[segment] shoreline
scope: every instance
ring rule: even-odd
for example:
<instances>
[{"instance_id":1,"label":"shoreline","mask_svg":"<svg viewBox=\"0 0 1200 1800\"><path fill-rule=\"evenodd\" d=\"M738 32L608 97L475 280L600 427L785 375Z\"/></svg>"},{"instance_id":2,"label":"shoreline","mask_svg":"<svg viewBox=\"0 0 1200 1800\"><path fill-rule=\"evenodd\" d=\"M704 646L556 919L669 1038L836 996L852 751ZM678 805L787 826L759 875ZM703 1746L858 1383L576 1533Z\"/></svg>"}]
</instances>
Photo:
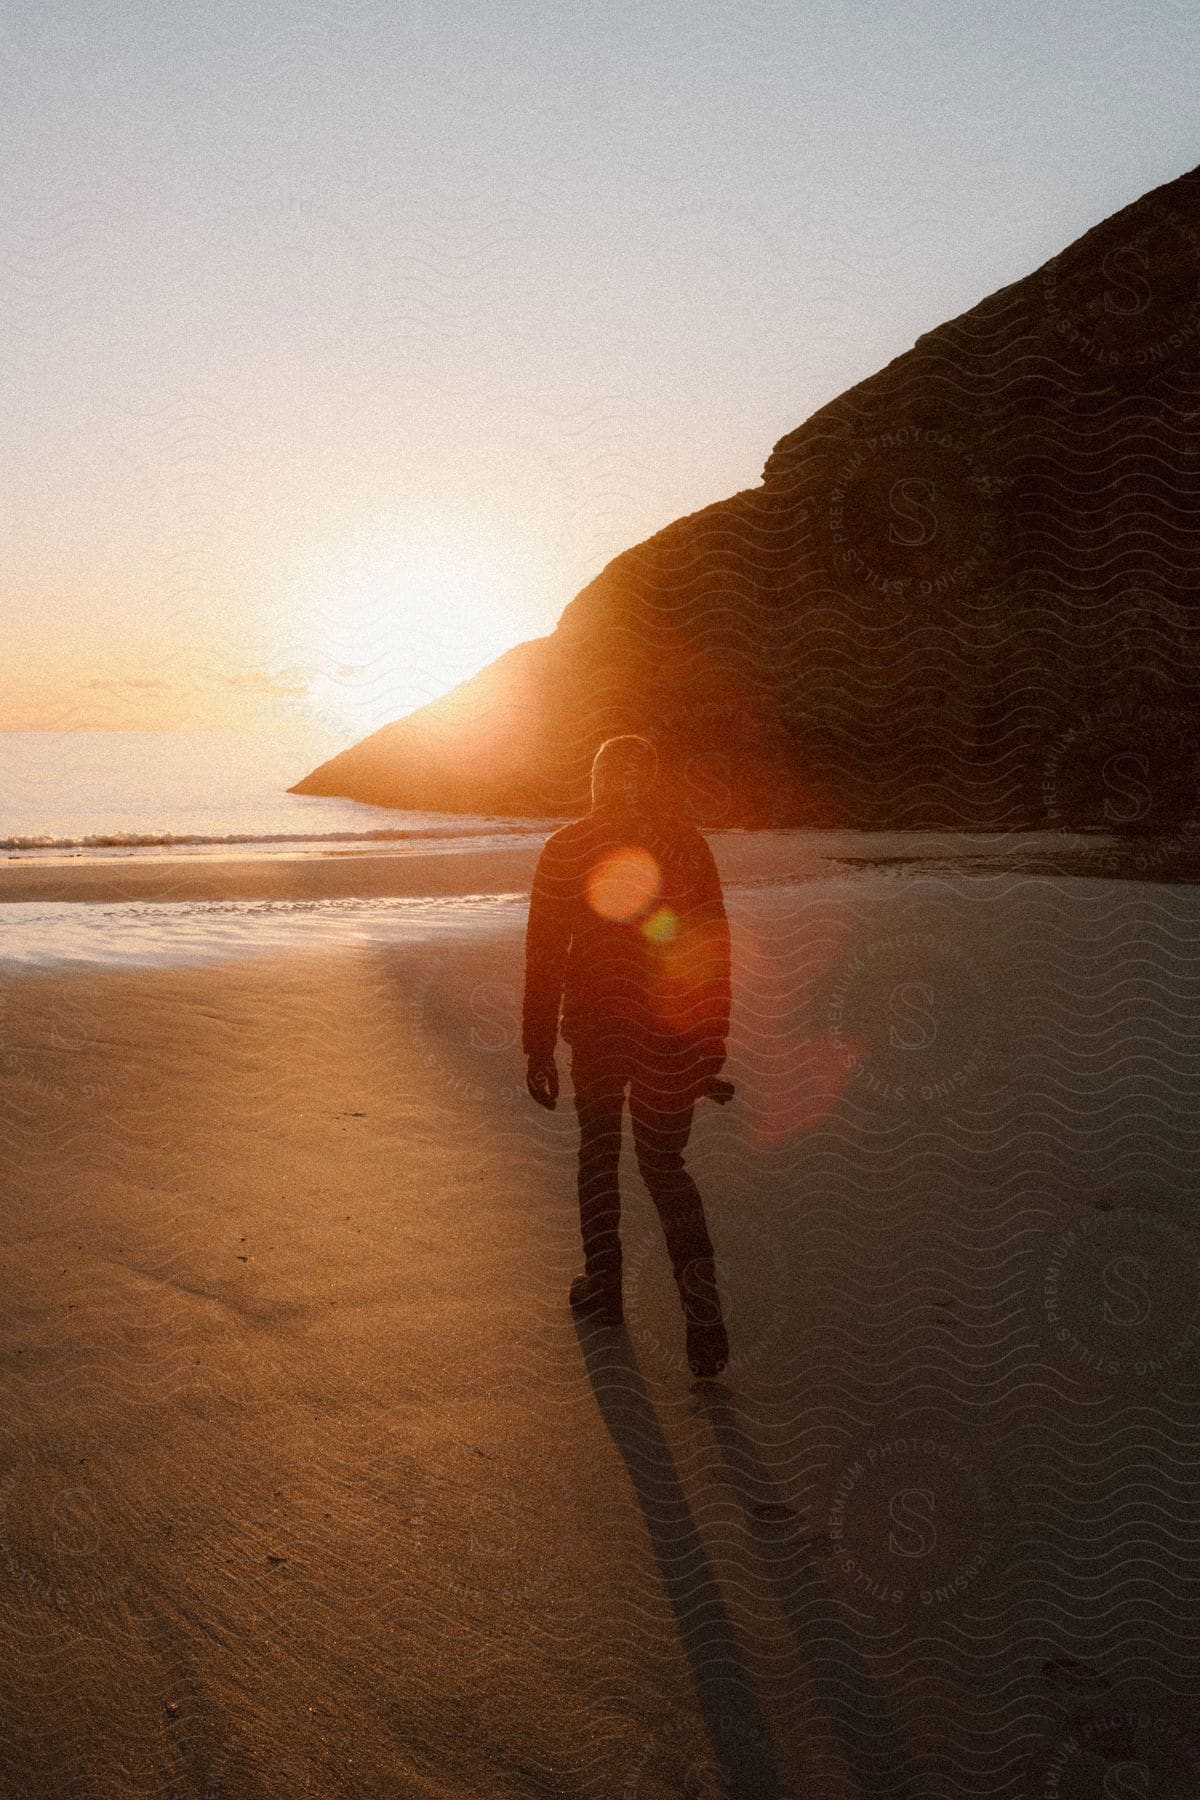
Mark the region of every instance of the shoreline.
<instances>
[{"instance_id":1,"label":"shoreline","mask_svg":"<svg viewBox=\"0 0 1200 1800\"><path fill-rule=\"evenodd\" d=\"M125 858L75 856L49 859L13 855L0 862L0 904L264 901L322 901L450 897L468 894L527 894L546 834L536 833L509 844L448 837L415 853L379 848L317 850L304 854L255 854L248 845L235 855L135 855ZM1063 876L1179 886L1200 882L1200 857L1187 837L1120 841L1057 831L1011 833L710 830L706 833L726 885L758 885L833 876L935 874L958 878L976 875Z\"/></svg>"},{"instance_id":2,"label":"shoreline","mask_svg":"<svg viewBox=\"0 0 1200 1800\"><path fill-rule=\"evenodd\" d=\"M541 839L517 849L480 849L470 854L468 881L461 850L401 857L376 853L271 857L149 858L120 863L98 860L0 866L0 903L117 903L135 901L318 900L457 896L470 889L491 892L528 891Z\"/></svg>"}]
</instances>

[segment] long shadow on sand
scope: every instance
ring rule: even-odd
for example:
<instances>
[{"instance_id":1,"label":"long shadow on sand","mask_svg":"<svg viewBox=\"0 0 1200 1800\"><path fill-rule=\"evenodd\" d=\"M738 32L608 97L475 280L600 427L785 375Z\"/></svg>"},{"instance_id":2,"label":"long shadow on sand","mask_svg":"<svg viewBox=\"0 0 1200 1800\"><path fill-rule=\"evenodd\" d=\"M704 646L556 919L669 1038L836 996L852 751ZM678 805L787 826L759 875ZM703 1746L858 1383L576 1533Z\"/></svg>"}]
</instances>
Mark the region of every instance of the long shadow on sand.
<instances>
[{"instance_id":1,"label":"long shadow on sand","mask_svg":"<svg viewBox=\"0 0 1200 1800\"><path fill-rule=\"evenodd\" d=\"M730 1491L739 1507L782 1614L804 1663L809 1691L817 1696L861 1800L881 1800L926 1793L924 1779L911 1760L899 1729L869 1669L852 1626L829 1587L800 1522L775 1483L739 1417L728 1390L720 1383L697 1383L701 1410L709 1424Z\"/></svg>"},{"instance_id":2,"label":"long shadow on sand","mask_svg":"<svg viewBox=\"0 0 1200 1800\"><path fill-rule=\"evenodd\" d=\"M794 1790L783 1781L764 1715L702 1538L626 1332L614 1332L576 1319L576 1331L601 1416L628 1469L685 1653L725 1795L731 1800L793 1800Z\"/></svg>"},{"instance_id":3,"label":"long shadow on sand","mask_svg":"<svg viewBox=\"0 0 1200 1800\"><path fill-rule=\"evenodd\" d=\"M576 1319L576 1328L592 1388L607 1428L626 1465L644 1517L666 1595L671 1604L725 1792L733 1800L791 1800L794 1790L783 1777L761 1706L720 1591L720 1585L626 1333L590 1326ZM854 1632L828 1585L796 1516L772 1478L720 1383L696 1386L730 1490L738 1504L781 1611L804 1662L807 1693L817 1696L841 1753L852 1790L864 1800L923 1793L922 1779L869 1669Z\"/></svg>"},{"instance_id":4,"label":"long shadow on sand","mask_svg":"<svg viewBox=\"0 0 1200 1800\"><path fill-rule=\"evenodd\" d=\"M783 1778L754 1687L721 1595L719 1583L677 1473L674 1460L625 1332L606 1330L576 1319L576 1327L593 1392L606 1426L627 1467L690 1668L713 1755L728 1800L794 1800L794 1790Z\"/></svg>"}]
</instances>

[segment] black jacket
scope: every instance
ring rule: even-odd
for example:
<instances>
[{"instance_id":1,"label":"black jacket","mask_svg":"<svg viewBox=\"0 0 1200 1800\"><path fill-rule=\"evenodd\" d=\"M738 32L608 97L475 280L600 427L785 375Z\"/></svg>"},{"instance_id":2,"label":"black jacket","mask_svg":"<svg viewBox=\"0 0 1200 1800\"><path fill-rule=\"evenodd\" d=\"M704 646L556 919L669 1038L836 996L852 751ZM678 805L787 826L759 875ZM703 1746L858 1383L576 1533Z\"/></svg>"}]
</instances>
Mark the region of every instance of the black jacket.
<instances>
[{"instance_id":1,"label":"black jacket","mask_svg":"<svg viewBox=\"0 0 1200 1800\"><path fill-rule=\"evenodd\" d=\"M724 1060L730 1008L730 942L719 877L708 844L695 828L675 820L602 808L554 833L546 842L534 875L526 940L523 1045L526 1055L551 1056L559 1030L571 1046L601 1044L685 1053L701 1073L715 1073Z\"/></svg>"}]
</instances>

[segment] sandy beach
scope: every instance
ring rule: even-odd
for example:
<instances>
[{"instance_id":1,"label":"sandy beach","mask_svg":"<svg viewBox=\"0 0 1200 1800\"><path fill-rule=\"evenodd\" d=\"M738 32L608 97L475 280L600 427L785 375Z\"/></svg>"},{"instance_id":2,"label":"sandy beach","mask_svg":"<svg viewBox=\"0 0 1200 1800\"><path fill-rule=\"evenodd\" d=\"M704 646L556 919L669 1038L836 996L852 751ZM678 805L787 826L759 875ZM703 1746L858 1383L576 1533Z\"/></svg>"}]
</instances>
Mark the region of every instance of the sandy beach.
<instances>
[{"instance_id":1,"label":"sandy beach","mask_svg":"<svg viewBox=\"0 0 1200 1800\"><path fill-rule=\"evenodd\" d=\"M790 888L751 840L723 858L735 945L734 1104L698 1117L690 1162L707 1197L729 1316L733 1360L720 1384L692 1384L658 1228L629 1160L624 1334L575 1328L564 1301L578 1259L570 1098L549 1116L527 1102L516 1041L520 911L498 929L170 967L8 972L1 986L4 1457L0 1468L0 1657L6 1693L0 1788L5 1796L583 1796L619 1800L696 1796L1091 1794L1110 1765L1147 1768L1155 1794L1195 1791L1196 1408L1200 1254L1189 1171L1199 1166L1200 895L1194 889L1013 874L821 872ZM395 892L397 860L313 862L314 892ZM269 894L280 863L262 859L229 878L206 866L214 897ZM472 873L465 891L521 892L525 850ZM425 894L464 890L446 856L404 876ZM113 897L103 874L75 867L73 896Z\"/></svg>"}]
</instances>

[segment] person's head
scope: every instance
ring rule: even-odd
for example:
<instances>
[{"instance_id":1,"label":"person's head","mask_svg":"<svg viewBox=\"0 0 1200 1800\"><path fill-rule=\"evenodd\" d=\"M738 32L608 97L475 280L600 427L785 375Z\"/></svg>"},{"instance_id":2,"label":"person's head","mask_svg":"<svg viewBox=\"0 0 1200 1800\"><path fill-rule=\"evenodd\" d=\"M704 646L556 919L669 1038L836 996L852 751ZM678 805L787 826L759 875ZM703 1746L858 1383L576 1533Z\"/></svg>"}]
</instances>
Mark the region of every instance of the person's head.
<instances>
[{"instance_id":1,"label":"person's head","mask_svg":"<svg viewBox=\"0 0 1200 1800\"><path fill-rule=\"evenodd\" d=\"M640 806L650 798L657 776L657 755L652 744L640 735L628 734L607 739L596 752L591 771L592 806L627 808Z\"/></svg>"}]
</instances>

